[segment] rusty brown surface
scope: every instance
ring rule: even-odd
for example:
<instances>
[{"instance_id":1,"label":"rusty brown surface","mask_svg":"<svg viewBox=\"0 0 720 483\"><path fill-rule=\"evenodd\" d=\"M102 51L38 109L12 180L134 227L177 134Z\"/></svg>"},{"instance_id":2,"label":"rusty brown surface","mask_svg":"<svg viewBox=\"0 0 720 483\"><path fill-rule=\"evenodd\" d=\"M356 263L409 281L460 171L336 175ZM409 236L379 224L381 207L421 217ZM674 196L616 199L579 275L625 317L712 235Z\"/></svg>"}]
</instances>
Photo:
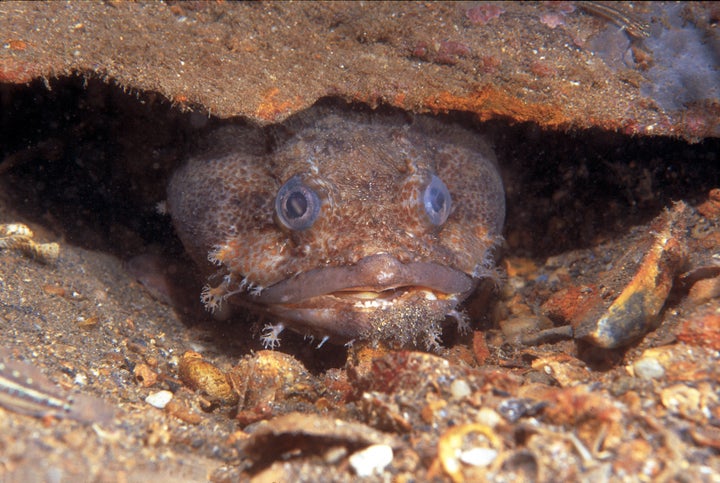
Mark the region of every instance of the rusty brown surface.
<instances>
[{"instance_id":1,"label":"rusty brown surface","mask_svg":"<svg viewBox=\"0 0 720 483\"><path fill-rule=\"evenodd\" d=\"M674 4L667 2L613 4L614 14L606 15L579 2L419 3L402 2L268 3L196 2L154 3L113 1L109 2L0 3L0 82L25 83L37 77L49 78L77 74L98 77L136 91L154 91L182 106L202 110L221 117L242 116L261 123L277 122L329 95L372 104L384 103L418 112L470 111L483 120L500 117L564 129L598 127L634 134L676 135L690 140L719 135L720 89L715 73L718 47L717 7L704 3ZM678 53L677 44L691 46ZM633 25L645 28L639 34Z\"/></svg>"}]
</instances>

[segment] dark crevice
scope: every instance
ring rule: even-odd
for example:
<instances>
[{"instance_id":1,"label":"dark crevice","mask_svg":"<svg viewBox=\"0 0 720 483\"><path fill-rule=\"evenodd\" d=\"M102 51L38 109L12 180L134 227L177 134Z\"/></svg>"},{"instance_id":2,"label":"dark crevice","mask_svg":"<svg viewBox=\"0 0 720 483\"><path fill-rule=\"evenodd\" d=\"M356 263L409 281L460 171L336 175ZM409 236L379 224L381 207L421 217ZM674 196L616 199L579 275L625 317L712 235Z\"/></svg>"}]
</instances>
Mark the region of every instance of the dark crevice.
<instances>
[{"instance_id":1,"label":"dark crevice","mask_svg":"<svg viewBox=\"0 0 720 483\"><path fill-rule=\"evenodd\" d=\"M143 250L147 244L161 244L176 252L181 251L168 218L157 212L156 204L164 199L166 179L207 130L224 121L209 118L202 113L184 112L154 93L126 92L111 83L79 77L57 79L48 83L38 80L28 85L0 85L0 173L3 179L3 195L20 215L60 233L67 241L80 246L112 252L124 259ZM494 121L478 125L468 114L455 114L448 117L485 133L495 146L506 186L508 211L505 233L510 254L542 258L569 250L591 246L624 233L631 227L648 221L662 209L681 198L693 204L703 199L708 190L718 185L719 140L711 139L695 144L661 137L635 137L594 129L567 133L544 130L535 125Z\"/></svg>"},{"instance_id":2,"label":"dark crevice","mask_svg":"<svg viewBox=\"0 0 720 483\"><path fill-rule=\"evenodd\" d=\"M695 144L665 137L633 137L597 129L573 132L568 134L542 130L532 124L509 127L504 123L492 122L485 127L493 136L507 190L508 212L505 234L512 255L543 258L570 250L593 246L626 233L631 227L646 223L674 202L684 200L694 205L705 199L709 190L718 185L720 175L717 167L720 139L711 139Z\"/></svg>"}]
</instances>

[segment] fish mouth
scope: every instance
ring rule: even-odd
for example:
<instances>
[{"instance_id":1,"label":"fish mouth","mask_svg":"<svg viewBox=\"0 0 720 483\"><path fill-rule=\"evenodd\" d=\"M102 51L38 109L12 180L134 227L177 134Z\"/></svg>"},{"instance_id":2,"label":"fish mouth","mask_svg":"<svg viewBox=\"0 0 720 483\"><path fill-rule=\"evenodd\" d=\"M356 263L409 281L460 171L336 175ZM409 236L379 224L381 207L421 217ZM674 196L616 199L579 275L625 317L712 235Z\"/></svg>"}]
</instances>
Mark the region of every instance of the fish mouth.
<instances>
[{"instance_id":1,"label":"fish mouth","mask_svg":"<svg viewBox=\"0 0 720 483\"><path fill-rule=\"evenodd\" d=\"M401 262L389 254L376 254L364 258L352 265L336 267L324 267L305 272L284 280L264 289L260 294L245 298L249 303L262 305L269 312L281 318L291 328L299 332L308 333L341 341L367 337L385 327L400 324L413 323L412 318L424 318L432 322L442 319L474 290L477 281L462 271L435 262Z\"/></svg>"},{"instance_id":2,"label":"fish mouth","mask_svg":"<svg viewBox=\"0 0 720 483\"><path fill-rule=\"evenodd\" d=\"M263 290L255 299L262 304L293 304L319 296L332 294L338 297L363 299L384 298L391 298L394 292L401 290L423 289L438 294L461 294L472 291L475 285L471 277L460 271L434 262L416 262L402 263L389 254L377 254L363 258L353 265L337 267L327 267L307 271L277 283Z\"/></svg>"}]
</instances>

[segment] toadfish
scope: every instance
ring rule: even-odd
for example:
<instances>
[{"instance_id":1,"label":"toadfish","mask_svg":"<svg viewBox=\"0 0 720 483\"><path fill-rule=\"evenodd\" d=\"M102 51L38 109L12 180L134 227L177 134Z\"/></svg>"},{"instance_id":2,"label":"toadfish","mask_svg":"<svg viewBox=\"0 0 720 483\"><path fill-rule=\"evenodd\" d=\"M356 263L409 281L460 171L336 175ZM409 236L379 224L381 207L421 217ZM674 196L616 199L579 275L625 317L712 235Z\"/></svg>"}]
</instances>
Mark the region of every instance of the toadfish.
<instances>
[{"instance_id":1,"label":"toadfish","mask_svg":"<svg viewBox=\"0 0 720 483\"><path fill-rule=\"evenodd\" d=\"M262 340L266 347L275 347L284 328L339 344L363 340L438 349L442 321L449 316L457 320L460 329L468 330L466 316L456 309L482 278L494 277L493 250L499 241L505 215L504 189L492 150L476 133L428 116L364 110L343 110L330 106L315 106L279 125L263 129L228 125L213 134L207 150L189 159L169 180L167 206L178 234L189 254L211 274L200 298L211 312L225 302L261 309L277 323L266 325Z\"/></svg>"}]
</instances>

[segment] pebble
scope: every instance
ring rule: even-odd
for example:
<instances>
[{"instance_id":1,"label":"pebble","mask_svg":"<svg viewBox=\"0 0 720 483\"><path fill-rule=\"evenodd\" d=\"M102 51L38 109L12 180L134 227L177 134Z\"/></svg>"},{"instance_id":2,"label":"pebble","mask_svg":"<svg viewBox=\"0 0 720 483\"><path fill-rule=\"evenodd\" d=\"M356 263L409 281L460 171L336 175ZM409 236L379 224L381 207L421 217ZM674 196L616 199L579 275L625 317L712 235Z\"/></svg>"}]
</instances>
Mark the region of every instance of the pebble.
<instances>
[{"instance_id":1,"label":"pebble","mask_svg":"<svg viewBox=\"0 0 720 483\"><path fill-rule=\"evenodd\" d=\"M368 477L376 474L380 474L384 471L385 467L391 463L393 459L393 450L389 445L377 444L368 447L351 455L349 461L355 472L360 477Z\"/></svg>"},{"instance_id":2,"label":"pebble","mask_svg":"<svg viewBox=\"0 0 720 483\"><path fill-rule=\"evenodd\" d=\"M642 379L661 379L665 374L665 369L656 358L646 357L639 360L634 363L634 372L636 376Z\"/></svg>"},{"instance_id":3,"label":"pebble","mask_svg":"<svg viewBox=\"0 0 720 483\"><path fill-rule=\"evenodd\" d=\"M492 463L496 458L498 454L497 450L490 448L474 448L462 452L459 457L460 461L466 464L478 467L485 467Z\"/></svg>"},{"instance_id":4,"label":"pebble","mask_svg":"<svg viewBox=\"0 0 720 483\"><path fill-rule=\"evenodd\" d=\"M482 407L478 412L477 418L477 422L491 428L495 428L501 423L503 418L499 413L492 409L486 407Z\"/></svg>"},{"instance_id":5,"label":"pebble","mask_svg":"<svg viewBox=\"0 0 720 483\"><path fill-rule=\"evenodd\" d=\"M146 397L145 401L152 406L159 409L164 409L167 405L173 398L173 393L167 390L162 390L151 394Z\"/></svg>"},{"instance_id":6,"label":"pebble","mask_svg":"<svg viewBox=\"0 0 720 483\"><path fill-rule=\"evenodd\" d=\"M461 379L457 379L453 381L450 387L453 399L459 400L464 398L470 396L472 392L470 387L466 381Z\"/></svg>"}]
</instances>

